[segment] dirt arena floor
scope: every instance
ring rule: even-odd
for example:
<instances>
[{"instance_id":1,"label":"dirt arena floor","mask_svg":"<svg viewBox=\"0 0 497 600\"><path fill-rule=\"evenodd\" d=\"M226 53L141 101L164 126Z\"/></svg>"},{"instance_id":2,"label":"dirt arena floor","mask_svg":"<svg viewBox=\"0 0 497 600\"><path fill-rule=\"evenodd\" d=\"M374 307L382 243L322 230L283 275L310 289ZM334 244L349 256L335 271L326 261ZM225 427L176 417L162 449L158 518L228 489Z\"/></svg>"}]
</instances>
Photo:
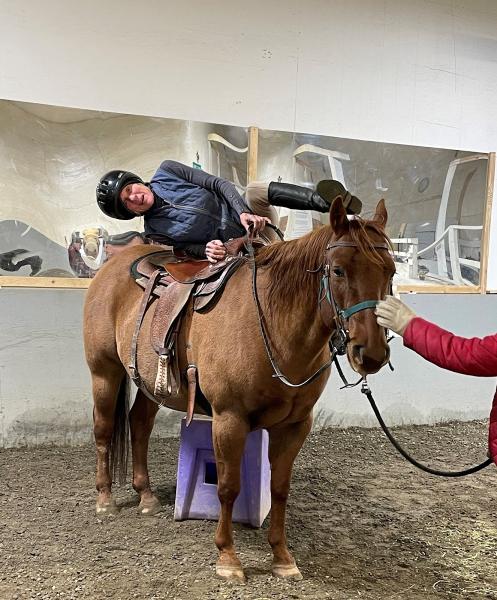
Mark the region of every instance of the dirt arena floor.
<instances>
[{"instance_id":1,"label":"dirt arena floor","mask_svg":"<svg viewBox=\"0 0 497 600\"><path fill-rule=\"evenodd\" d=\"M497 470L492 466L477 474L461 479L436 478L416 470L397 455L379 429L327 429L310 436L295 466L288 518L289 542L305 579L300 582L281 581L270 576L270 553L266 540L267 520L261 531L235 524L236 542L249 580L244 587L218 580L214 573L216 551L213 541L215 523L204 521L173 522L177 439L153 442L150 455L150 469L165 510L152 518L137 515L137 499L130 486L118 488L116 496L121 509L120 515L102 520L94 515L94 447L52 447L0 450L0 596L1 600L39 599L219 599L391 599L484 598L497 599ZM486 422L395 428L396 434L419 459L429 460L432 465L459 468L478 462L485 457Z\"/></svg>"}]
</instances>

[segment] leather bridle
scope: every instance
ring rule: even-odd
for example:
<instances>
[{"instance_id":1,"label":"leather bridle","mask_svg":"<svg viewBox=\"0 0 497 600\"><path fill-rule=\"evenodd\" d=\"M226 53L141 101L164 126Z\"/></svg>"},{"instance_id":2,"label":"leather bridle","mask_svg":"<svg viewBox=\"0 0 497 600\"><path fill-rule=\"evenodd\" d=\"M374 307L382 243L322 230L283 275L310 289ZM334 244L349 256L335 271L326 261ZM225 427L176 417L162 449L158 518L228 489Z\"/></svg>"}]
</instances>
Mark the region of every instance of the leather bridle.
<instances>
[{"instance_id":1,"label":"leather bridle","mask_svg":"<svg viewBox=\"0 0 497 600\"><path fill-rule=\"evenodd\" d=\"M358 247L357 243L342 241L330 242L326 248L323 263L313 273L322 273L318 304L321 311L323 301L326 297L332 313L332 318L329 324L333 331L329 341L331 355L330 360L325 363L312 375L300 383L292 383L280 370L273 356L266 328L265 321L257 290L257 267L250 233L247 237L247 249L252 271L252 290L257 313L259 326L266 352L274 373L273 376L289 387L296 388L302 387L312 382L331 366L337 355L342 355L346 353L347 345L350 340L349 335L348 322L351 316L363 310L376 307L378 300L365 300L346 308L339 307L333 294L330 282L330 265L329 252L337 247ZM382 244L370 245L371 249L382 250L389 250L388 244Z\"/></svg>"},{"instance_id":2,"label":"leather bridle","mask_svg":"<svg viewBox=\"0 0 497 600\"><path fill-rule=\"evenodd\" d=\"M350 340L349 335L348 322L351 316L364 310L376 307L378 300L365 300L346 308L340 308L332 291L332 287L330 281L330 272L331 268L329 259L320 267L323 272L321 282L321 289L325 294L320 293L319 304L326 298L332 310L335 324L335 328L330 340L330 347L335 355L343 356L346 352L347 346ZM353 242L341 241L337 241L327 244L325 258L329 251L338 247L358 248L357 244ZM370 249L389 251L389 247L386 243L370 245Z\"/></svg>"}]
</instances>

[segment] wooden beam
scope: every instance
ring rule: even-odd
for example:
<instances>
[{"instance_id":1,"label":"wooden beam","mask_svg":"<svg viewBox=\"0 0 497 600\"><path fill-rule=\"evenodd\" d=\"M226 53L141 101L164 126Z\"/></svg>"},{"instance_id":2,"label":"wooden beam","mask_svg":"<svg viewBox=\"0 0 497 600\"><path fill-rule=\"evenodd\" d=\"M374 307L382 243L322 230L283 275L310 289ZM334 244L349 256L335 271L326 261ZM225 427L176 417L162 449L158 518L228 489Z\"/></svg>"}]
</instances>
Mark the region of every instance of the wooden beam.
<instances>
[{"instance_id":1,"label":"wooden beam","mask_svg":"<svg viewBox=\"0 0 497 600\"><path fill-rule=\"evenodd\" d=\"M481 240L480 269L480 287L482 295L487 293L487 278L490 238L490 234L491 216L495 181L496 153L490 153L488 159L485 203L483 225Z\"/></svg>"},{"instance_id":2,"label":"wooden beam","mask_svg":"<svg viewBox=\"0 0 497 600\"><path fill-rule=\"evenodd\" d=\"M46 288L51 289L57 288L66 289L87 289L92 280L93 279L64 277L32 277L0 276L0 287Z\"/></svg>"},{"instance_id":3,"label":"wooden beam","mask_svg":"<svg viewBox=\"0 0 497 600\"><path fill-rule=\"evenodd\" d=\"M247 171L247 183L257 180L258 152L258 127L251 126L248 130L248 148Z\"/></svg>"},{"instance_id":4,"label":"wooden beam","mask_svg":"<svg viewBox=\"0 0 497 600\"><path fill-rule=\"evenodd\" d=\"M398 285L394 285L394 291L397 293L408 293L412 292L421 294L422 293L426 294L430 293L439 294L470 294L481 293L481 289L480 286L472 286L428 285L415 285L417 284L410 285L406 284Z\"/></svg>"}]
</instances>

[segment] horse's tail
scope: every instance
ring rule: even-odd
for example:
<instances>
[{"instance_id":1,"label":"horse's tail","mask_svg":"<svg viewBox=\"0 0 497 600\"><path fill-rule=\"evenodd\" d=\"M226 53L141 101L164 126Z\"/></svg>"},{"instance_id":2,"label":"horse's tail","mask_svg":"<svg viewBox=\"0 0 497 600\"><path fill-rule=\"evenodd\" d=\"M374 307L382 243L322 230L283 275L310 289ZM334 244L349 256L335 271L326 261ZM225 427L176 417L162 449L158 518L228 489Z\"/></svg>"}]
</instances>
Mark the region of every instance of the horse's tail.
<instances>
[{"instance_id":1,"label":"horse's tail","mask_svg":"<svg viewBox=\"0 0 497 600\"><path fill-rule=\"evenodd\" d=\"M125 483L127 472L129 449L129 409L130 387L129 377L126 375L121 381L118 393L114 417L114 427L110 447L110 467L113 481L117 482L121 485Z\"/></svg>"}]
</instances>

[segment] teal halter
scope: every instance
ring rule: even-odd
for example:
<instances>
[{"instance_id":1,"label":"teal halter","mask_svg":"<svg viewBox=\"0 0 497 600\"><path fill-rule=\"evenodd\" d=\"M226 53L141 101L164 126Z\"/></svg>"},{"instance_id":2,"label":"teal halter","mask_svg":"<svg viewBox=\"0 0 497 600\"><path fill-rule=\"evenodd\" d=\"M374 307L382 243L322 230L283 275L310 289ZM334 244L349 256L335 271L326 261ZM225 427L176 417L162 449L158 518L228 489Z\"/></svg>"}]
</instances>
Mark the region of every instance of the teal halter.
<instances>
[{"instance_id":1,"label":"teal halter","mask_svg":"<svg viewBox=\"0 0 497 600\"><path fill-rule=\"evenodd\" d=\"M378 303L378 301L369 300L358 303L347 309L343 309L338 312L343 319L347 320L354 314L363 310L370 308L375 308Z\"/></svg>"},{"instance_id":2,"label":"teal halter","mask_svg":"<svg viewBox=\"0 0 497 600\"><path fill-rule=\"evenodd\" d=\"M308 272L317 273L323 271L318 301L319 308L325 296L335 316L336 328L329 342L331 354L330 360L324 364L313 374L299 383L293 383L282 373L275 360L272 353L259 299L257 289L257 266L255 261L252 240L249 233L246 244L249 258L252 266L252 292L256 308L261 335L267 355L273 370L273 376L289 387L298 388L308 385L312 382L331 366L337 355L344 355L349 341L348 330L345 323L353 314L366 309L375 307L378 301L374 300L363 301L343 310L339 309L333 296L330 284L330 265L326 255L323 263L315 270ZM326 252L336 247L358 247L354 242L331 242L326 248ZM387 244L370 246L376 249L386 250L390 249Z\"/></svg>"}]
</instances>

